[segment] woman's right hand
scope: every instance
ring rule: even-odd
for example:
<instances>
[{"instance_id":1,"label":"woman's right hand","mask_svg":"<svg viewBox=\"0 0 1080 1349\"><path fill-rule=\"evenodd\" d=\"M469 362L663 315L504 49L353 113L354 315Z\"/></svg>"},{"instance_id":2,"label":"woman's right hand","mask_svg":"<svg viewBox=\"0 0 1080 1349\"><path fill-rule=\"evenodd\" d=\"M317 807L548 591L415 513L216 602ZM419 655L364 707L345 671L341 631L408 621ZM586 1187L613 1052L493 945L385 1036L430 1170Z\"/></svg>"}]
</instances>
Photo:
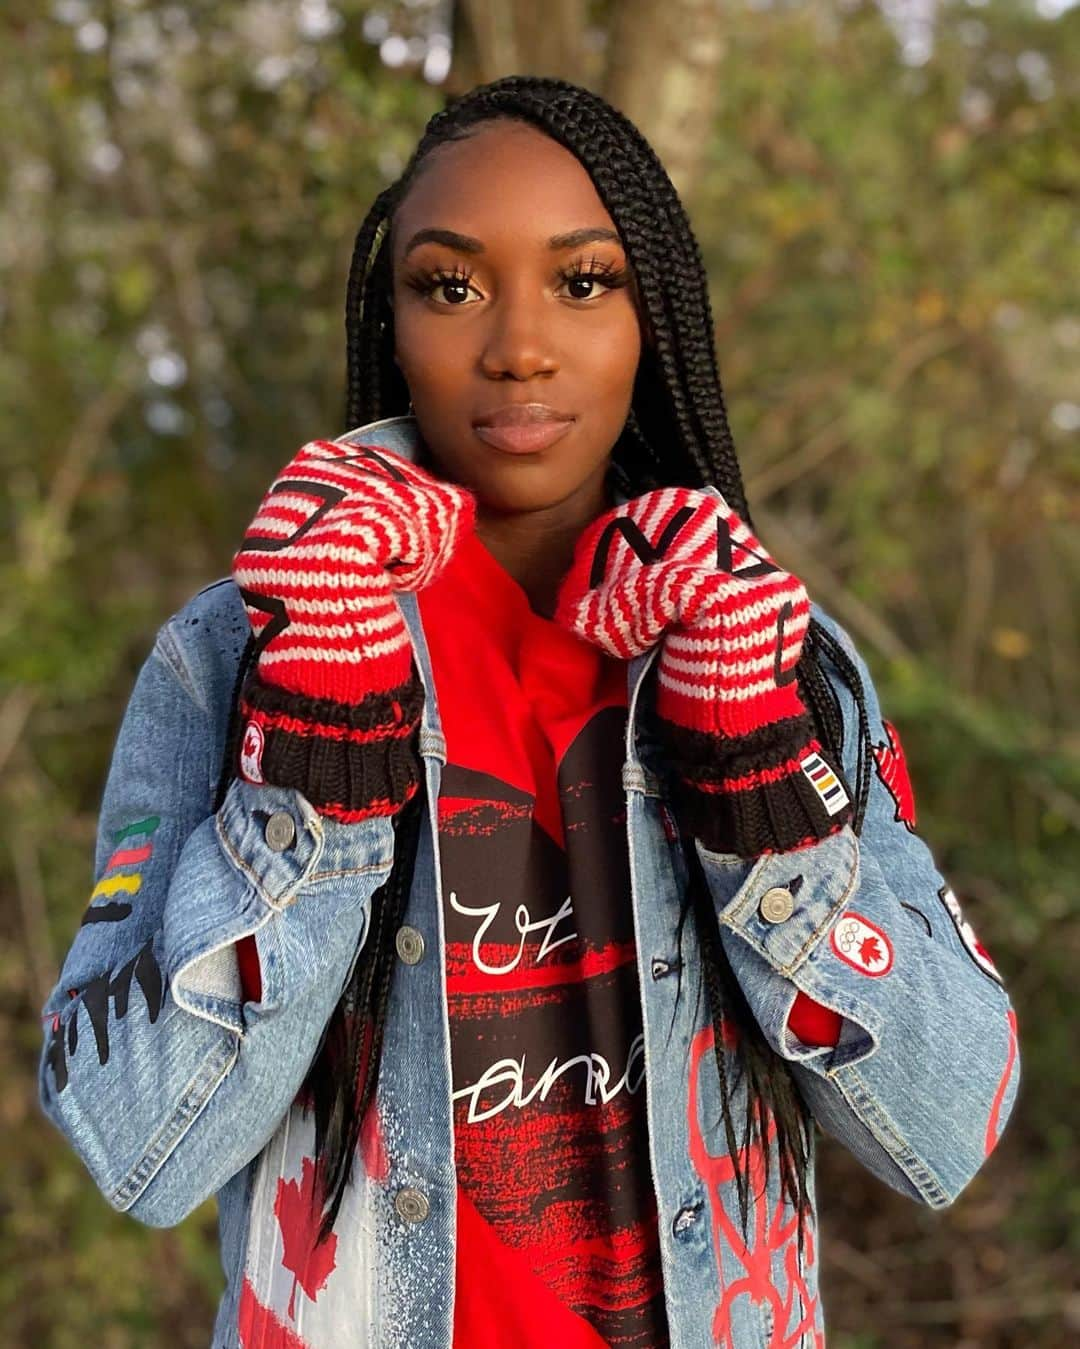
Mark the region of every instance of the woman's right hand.
<instances>
[{"instance_id":1,"label":"woman's right hand","mask_svg":"<svg viewBox=\"0 0 1080 1349\"><path fill-rule=\"evenodd\" d=\"M394 814L416 789L414 739L424 694L412 666L412 647L394 592L419 590L437 578L475 522L475 500L469 492L384 449L314 440L304 446L271 484L234 559L233 572L257 640L255 669L242 690L241 711L245 721L239 757L239 774L251 782L298 787L321 813L349 822L375 814Z\"/></svg>"},{"instance_id":2,"label":"woman's right hand","mask_svg":"<svg viewBox=\"0 0 1080 1349\"><path fill-rule=\"evenodd\" d=\"M461 487L435 479L427 471L384 449L316 440L305 445L276 478L264 498L235 557L232 569L258 641L258 670L265 682L311 697L353 704L374 690L386 692L408 680L412 650L393 592L419 590L436 578L475 521L475 498Z\"/></svg>"}]
</instances>

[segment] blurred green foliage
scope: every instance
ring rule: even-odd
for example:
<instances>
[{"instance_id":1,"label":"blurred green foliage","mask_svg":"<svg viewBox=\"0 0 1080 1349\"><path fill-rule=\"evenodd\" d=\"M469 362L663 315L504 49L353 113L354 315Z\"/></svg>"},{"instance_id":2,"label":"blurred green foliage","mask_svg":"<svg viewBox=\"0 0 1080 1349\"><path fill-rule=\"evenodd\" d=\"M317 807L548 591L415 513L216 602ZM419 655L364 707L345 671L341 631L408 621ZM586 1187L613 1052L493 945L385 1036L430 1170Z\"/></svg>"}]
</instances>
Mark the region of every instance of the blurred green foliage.
<instances>
[{"instance_id":1,"label":"blurred green foliage","mask_svg":"<svg viewBox=\"0 0 1080 1349\"><path fill-rule=\"evenodd\" d=\"M1076 68L1080 23L1072 12L1052 22L1015 0L939 4L931 60L906 66L877 7L847 2L729 6L721 105L705 173L689 204L711 274L722 378L756 523L775 553L854 634L908 750L921 830L1005 974L1018 1007L1024 1060L1022 1099L1002 1145L956 1207L933 1215L887 1192L837 1149L824 1147L820 1182L829 1340L844 1349L931 1345L1060 1347L1080 1330L1080 1294L1069 1290L1080 1249L1075 1112L1080 1076L1072 1050L1080 802L1077 707L1078 304ZM362 31L374 5L59 0L49 7L15 0L0 18L0 138L6 154L0 209L0 432L8 490L0 582L0 780L6 824L0 867L9 939L0 952L0 1116L6 1129L0 1286L6 1344L55 1347L204 1346L221 1286L212 1203L175 1231L147 1231L110 1210L36 1107L37 1016L89 895L96 809L122 707L158 624L205 582L227 573L237 539L272 474L304 440L343 432L343 298L353 234L376 192L399 171L442 94L411 70L388 70Z\"/></svg>"}]
</instances>

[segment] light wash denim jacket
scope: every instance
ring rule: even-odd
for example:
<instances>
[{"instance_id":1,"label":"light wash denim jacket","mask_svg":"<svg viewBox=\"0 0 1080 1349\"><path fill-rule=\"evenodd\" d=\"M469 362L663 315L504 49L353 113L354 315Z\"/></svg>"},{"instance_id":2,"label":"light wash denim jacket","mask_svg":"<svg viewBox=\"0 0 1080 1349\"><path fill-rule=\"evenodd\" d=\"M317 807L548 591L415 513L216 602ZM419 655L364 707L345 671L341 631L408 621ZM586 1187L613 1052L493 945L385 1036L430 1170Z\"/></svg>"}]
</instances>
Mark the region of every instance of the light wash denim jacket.
<instances>
[{"instance_id":1,"label":"light wash denim jacket","mask_svg":"<svg viewBox=\"0 0 1080 1349\"><path fill-rule=\"evenodd\" d=\"M205 588L163 625L136 682L116 743L99 817L92 900L45 1008L40 1080L42 1107L80 1156L110 1205L156 1227L177 1224L212 1194L218 1197L221 1254L227 1282L214 1330L214 1349L238 1346L242 1284L264 1277L268 1194L295 1098L369 926L372 896L392 867L393 829L385 818L345 826L317 814L300 792L232 779L220 809L213 813L234 679L250 626L235 585L228 577ZM886 1184L936 1209L955 1200L997 1142L1016 1096L1019 1074L1015 1016L1004 988L904 807L906 776L865 666L846 633L815 605L813 615L837 635L862 673L875 756L869 803L859 837L849 825L814 846L749 862L699 848L729 959L771 1047L789 1062L816 1121ZM687 872L661 792L661 747L649 740L638 703L653 651L628 663L629 713L623 775L642 1004L651 1168L657 1199L666 1306L674 1349L819 1346L824 1342L813 1222L800 1255L773 1164L768 1186L751 1204L749 1239L744 1243L721 1117L712 1028L692 922L682 930L682 990L677 1000L679 911ZM393 976L377 1100L387 1152L377 1178L356 1164L365 1216L339 1250L338 1277L354 1296L328 1344L450 1349L453 1319L456 1196L441 886L435 809L446 750L418 608L409 594L401 599L426 693L421 735L428 805L405 922L423 936L425 955L400 959ZM803 1045L785 1024L798 990L845 1018L836 1048ZM414 417L378 421L342 437L413 455L417 441ZM262 1001L243 1002L234 942L255 933L262 973ZM298 1337L259 1335L259 1345L310 1344L307 1293L293 1282L290 1328ZM834 679L845 723L845 776L854 783L858 720L852 696Z\"/></svg>"}]
</instances>

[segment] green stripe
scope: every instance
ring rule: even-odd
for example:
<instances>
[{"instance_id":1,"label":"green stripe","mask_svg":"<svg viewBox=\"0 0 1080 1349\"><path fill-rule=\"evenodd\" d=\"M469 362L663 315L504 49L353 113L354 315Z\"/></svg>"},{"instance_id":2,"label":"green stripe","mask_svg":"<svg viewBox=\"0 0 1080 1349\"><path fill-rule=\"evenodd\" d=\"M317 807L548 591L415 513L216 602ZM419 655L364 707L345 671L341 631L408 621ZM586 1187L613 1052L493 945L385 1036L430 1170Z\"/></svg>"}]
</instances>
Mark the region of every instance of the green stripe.
<instances>
[{"instance_id":1,"label":"green stripe","mask_svg":"<svg viewBox=\"0 0 1080 1349\"><path fill-rule=\"evenodd\" d=\"M113 835L114 842L118 842L132 835L141 834L151 835L157 828L160 822L160 816L151 816L131 824Z\"/></svg>"}]
</instances>

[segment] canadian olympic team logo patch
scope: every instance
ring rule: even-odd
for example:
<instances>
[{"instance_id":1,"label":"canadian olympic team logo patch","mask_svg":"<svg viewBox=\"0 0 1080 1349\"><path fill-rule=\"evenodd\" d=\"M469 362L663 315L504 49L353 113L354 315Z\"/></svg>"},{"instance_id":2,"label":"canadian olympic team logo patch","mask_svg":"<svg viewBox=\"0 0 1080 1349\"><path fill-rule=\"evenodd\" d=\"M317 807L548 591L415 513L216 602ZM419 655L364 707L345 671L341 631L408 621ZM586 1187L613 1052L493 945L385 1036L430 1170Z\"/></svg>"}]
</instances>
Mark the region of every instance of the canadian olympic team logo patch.
<instances>
[{"instance_id":1,"label":"canadian olympic team logo patch","mask_svg":"<svg viewBox=\"0 0 1080 1349\"><path fill-rule=\"evenodd\" d=\"M240 755L240 771L245 780L258 784L264 783L261 766L264 744L264 733L258 723L250 721L245 728Z\"/></svg>"},{"instance_id":2,"label":"canadian olympic team logo patch","mask_svg":"<svg viewBox=\"0 0 1080 1349\"><path fill-rule=\"evenodd\" d=\"M889 973L893 964L893 951L891 943L883 931L861 915L849 910L841 916L833 926L830 940L833 951L840 959L864 975L879 977Z\"/></svg>"}]
</instances>

